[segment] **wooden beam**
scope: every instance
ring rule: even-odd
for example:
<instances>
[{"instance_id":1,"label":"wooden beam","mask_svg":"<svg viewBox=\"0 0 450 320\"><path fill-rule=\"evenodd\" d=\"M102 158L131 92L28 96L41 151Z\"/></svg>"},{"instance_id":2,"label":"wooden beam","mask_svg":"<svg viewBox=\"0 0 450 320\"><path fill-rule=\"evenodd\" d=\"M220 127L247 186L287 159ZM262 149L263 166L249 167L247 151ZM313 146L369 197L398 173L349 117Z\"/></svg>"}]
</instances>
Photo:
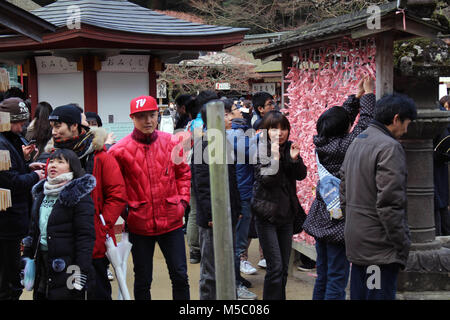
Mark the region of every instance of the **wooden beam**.
<instances>
[{"instance_id":1,"label":"wooden beam","mask_svg":"<svg viewBox=\"0 0 450 320\"><path fill-rule=\"evenodd\" d=\"M435 28L427 27L425 24L417 22L408 18L406 20L406 30L404 30L403 19L402 15L401 14L396 17L395 29L404 32L415 35L416 36L423 37L431 39L433 39L437 38L438 30L434 29Z\"/></svg>"},{"instance_id":2,"label":"wooden beam","mask_svg":"<svg viewBox=\"0 0 450 320\"><path fill-rule=\"evenodd\" d=\"M393 92L394 61L394 53L393 49L394 45L394 34L391 32L385 32L387 33L379 34L376 38L376 54L375 58L376 62L376 98L377 100L387 94L392 94Z\"/></svg>"},{"instance_id":3,"label":"wooden beam","mask_svg":"<svg viewBox=\"0 0 450 320\"><path fill-rule=\"evenodd\" d=\"M31 101L32 111L32 116L34 116L35 110L38 103L38 79L37 68L35 60L35 57L32 57L28 59L27 60L25 69L28 75L28 97Z\"/></svg>"}]
</instances>

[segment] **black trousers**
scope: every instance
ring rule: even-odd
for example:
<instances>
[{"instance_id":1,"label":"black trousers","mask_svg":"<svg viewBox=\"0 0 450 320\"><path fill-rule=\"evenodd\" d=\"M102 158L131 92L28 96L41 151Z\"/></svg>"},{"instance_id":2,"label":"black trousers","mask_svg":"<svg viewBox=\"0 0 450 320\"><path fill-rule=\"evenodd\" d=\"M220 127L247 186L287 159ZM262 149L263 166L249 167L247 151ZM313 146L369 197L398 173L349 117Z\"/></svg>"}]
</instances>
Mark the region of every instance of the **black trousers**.
<instances>
[{"instance_id":1,"label":"black trousers","mask_svg":"<svg viewBox=\"0 0 450 320\"><path fill-rule=\"evenodd\" d=\"M6 240L0 239L0 300L19 300L20 296L21 296L23 287L20 282L21 263L20 246L21 240Z\"/></svg>"},{"instance_id":2,"label":"black trousers","mask_svg":"<svg viewBox=\"0 0 450 320\"><path fill-rule=\"evenodd\" d=\"M92 259L92 262L94 270L95 284L93 288L88 288L88 300L112 300L112 290L110 282L107 275L107 270L109 265L109 261L105 256L104 258Z\"/></svg>"}]
</instances>

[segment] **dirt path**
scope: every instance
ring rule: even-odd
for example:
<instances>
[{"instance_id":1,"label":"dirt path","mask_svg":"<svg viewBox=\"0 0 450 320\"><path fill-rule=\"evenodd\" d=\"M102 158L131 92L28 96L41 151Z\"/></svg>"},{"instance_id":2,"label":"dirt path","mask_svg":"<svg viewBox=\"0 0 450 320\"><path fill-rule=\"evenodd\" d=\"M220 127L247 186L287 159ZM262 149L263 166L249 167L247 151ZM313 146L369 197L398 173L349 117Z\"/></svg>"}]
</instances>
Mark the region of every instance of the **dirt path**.
<instances>
[{"instance_id":1,"label":"dirt path","mask_svg":"<svg viewBox=\"0 0 450 320\"><path fill-rule=\"evenodd\" d=\"M153 280L151 293L154 300L172 300L172 295L171 284L164 258L158 246L156 246L154 260ZM314 277L309 273L301 272L294 268L294 274L288 278L286 295L288 300L311 300L314 283ZM188 261L188 273L190 286L191 300L199 300L199 292L198 287L200 271L200 264L190 264ZM258 268L257 274L251 275L242 275L252 283L251 291L258 295L258 300L262 299L265 270ZM255 267L259 260L258 242L256 238L250 245L249 254L249 260ZM134 299L133 292L134 275L133 270L133 264L131 254L128 263L127 282L132 300ZM113 292L113 299L117 300L117 280L111 281ZM31 300L33 296L31 292L24 291L20 300Z\"/></svg>"}]
</instances>

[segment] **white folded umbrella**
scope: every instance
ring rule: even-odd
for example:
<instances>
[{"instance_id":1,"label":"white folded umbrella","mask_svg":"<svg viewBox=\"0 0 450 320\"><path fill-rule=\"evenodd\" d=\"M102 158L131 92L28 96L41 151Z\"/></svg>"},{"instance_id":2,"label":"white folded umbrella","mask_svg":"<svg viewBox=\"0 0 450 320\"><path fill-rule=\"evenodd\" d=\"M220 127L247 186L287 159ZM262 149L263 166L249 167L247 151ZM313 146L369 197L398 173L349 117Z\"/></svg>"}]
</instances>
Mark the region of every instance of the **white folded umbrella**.
<instances>
[{"instance_id":1,"label":"white folded umbrella","mask_svg":"<svg viewBox=\"0 0 450 320\"><path fill-rule=\"evenodd\" d=\"M105 243L106 245L106 255L110 262L115 272L119 287L119 291L121 294L124 300L131 300L130 296L126 282L126 272L123 271L122 266L123 263L121 255L118 248L114 243L113 239L107 234L107 239ZM103 217L100 213L100 218L104 226L106 224Z\"/></svg>"},{"instance_id":2,"label":"white folded umbrella","mask_svg":"<svg viewBox=\"0 0 450 320\"><path fill-rule=\"evenodd\" d=\"M117 247L119 252L121 261L122 261L122 265L121 266L123 274L126 276L127 272L127 264L129 255L131 251L132 245L129 241L129 235L127 232L123 232L122 235L122 240L118 243ZM121 292L119 289L118 300L123 300L123 297Z\"/></svg>"}]
</instances>

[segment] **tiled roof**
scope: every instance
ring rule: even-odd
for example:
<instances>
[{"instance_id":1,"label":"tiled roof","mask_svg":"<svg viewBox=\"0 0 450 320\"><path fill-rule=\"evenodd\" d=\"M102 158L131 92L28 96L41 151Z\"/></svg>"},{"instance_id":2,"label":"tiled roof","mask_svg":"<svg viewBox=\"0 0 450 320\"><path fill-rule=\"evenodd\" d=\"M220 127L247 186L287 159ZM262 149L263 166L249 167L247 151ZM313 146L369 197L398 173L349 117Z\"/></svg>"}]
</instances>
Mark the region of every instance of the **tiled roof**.
<instances>
[{"instance_id":1,"label":"tiled roof","mask_svg":"<svg viewBox=\"0 0 450 320\"><path fill-rule=\"evenodd\" d=\"M32 11L32 13L50 22L58 27L62 27L66 26L67 20L74 11L71 11L69 7L74 6L80 9L80 23L108 29L135 33L168 36L209 36L247 31L248 29L242 28L234 28L225 26L203 25L205 24L194 23L165 15L124 0L60 0L46 6Z\"/></svg>"}]
</instances>

